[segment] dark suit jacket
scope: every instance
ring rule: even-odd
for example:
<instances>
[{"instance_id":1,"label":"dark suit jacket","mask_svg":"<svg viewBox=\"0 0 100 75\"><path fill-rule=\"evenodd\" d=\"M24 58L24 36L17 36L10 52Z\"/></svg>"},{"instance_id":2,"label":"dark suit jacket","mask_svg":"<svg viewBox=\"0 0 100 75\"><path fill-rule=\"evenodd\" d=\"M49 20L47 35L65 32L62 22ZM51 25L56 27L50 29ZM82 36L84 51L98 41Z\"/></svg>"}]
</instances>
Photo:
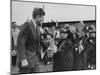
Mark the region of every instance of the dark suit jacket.
<instances>
[{"instance_id":1,"label":"dark suit jacket","mask_svg":"<svg viewBox=\"0 0 100 75\"><path fill-rule=\"evenodd\" d=\"M61 45L61 47L59 47L58 51L55 55L54 53L53 59L54 57L53 66L53 71L57 71L55 72L60 71L68 71L73 69L73 59L72 46L72 42L71 41L66 39L66 40L63 41Z\"/></svg>"},{"instance_id":2,"label":"dark suit jacket","mask_svg":"<svg viewBox=\"0 0 100 75\"><path fill-rule=\"evenodd\" d=\"M74 48L78 48L79 47L79 43L78 42L74 45L73 49L74 61L74 70L79 70L88 69L86 68L87 66L87 42L86 44L87 40L85 36L82 40L83 41L82 44L84 49L79 55L79 52L74 50L76 49ZM80 41L80 39L76 40L79 41ZM76 46L75 47L75 45L76 45Z\"/></svg>"},{"instance_id":3,"label":"dark suit jacket","mask_svg":"<svg viewBox=\"0 0 100 75\"><path fill-rule=\"evenodd\" d=\"M28 67L31 68L35 66L35 64L36 66L39 61L39 55L38 55L40 47L39 49L39 42L40 40L38 30L37 32L33 22L32 23L32 19L30 22L25 22L19 34L18 39L17 45L18 55L18 61L17 59L18 65L22 60L27 59L29 63Z\"/></svg>"}]
</instances>

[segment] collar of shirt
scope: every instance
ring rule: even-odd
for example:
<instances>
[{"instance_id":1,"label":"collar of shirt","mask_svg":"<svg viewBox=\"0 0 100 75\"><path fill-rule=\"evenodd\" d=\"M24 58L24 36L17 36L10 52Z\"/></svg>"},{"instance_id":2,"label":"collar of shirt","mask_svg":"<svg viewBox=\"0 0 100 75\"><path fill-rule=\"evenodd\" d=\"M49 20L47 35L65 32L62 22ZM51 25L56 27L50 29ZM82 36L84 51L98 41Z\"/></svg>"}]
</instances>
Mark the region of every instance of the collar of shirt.
<instances>
[{"instance_id":1,"label":"collar of shirt","mask_svg":"<svg viewBox=\"0 0 100 75\"><path fill-rule=\"evenodd\" d=\"M33 24L34 23L36 29L36 24L34 20L32 19Z\"/></svg>"}]
</instances>

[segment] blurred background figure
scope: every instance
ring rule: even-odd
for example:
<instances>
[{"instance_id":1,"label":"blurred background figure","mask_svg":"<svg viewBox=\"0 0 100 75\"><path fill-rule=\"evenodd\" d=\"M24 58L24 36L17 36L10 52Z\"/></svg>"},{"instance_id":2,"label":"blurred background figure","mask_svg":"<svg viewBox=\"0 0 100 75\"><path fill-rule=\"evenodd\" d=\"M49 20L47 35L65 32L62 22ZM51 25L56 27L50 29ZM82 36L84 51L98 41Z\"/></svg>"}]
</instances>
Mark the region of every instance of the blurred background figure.
<instances>
[{"instance_id":1,"label":"blurred background figure","mask_svg":"<svg viewBox=\"0 0 100 75\"><path fill-rule=\"evenodd\" d=\"M17 40L20 30L20 29L16 23L17 22L12 22L11 28L11 32L12 44L12 51L11 52L12 58L11 63L12 61L12 70L14 70L15 73L19 71L19 69L17 63L17 56L18 58L17 47L16 49L17 45ZM13 72L14 71L12 71L12 72Z\"/></svg>"}]
</instances>

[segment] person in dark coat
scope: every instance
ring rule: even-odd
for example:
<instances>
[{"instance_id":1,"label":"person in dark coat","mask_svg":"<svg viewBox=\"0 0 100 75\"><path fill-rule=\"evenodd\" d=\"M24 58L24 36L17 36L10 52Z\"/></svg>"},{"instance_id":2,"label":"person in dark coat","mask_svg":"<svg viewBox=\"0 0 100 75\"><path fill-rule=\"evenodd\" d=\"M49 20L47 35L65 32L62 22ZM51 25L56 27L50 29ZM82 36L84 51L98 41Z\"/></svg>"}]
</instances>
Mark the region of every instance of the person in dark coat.
<instances>
[{"instance_id":1,"label":"person in dark coat","mask_svg":"<svg viewBox=\"0 0 100 75\"><path fill-rule=\"evenodd\" d=\"M11 36L12 40L11 38L12 44L11 42L12 48L11 47L12 52L11 50L12 58L12 66L16 66L17 54L16 45L17 47L17 38L20 31L21 30L17 27L16 22L12 22L11 32Z\"/></svg>"},{"instance_id":2,"label":"person in dark coat","mask_svg":"<svg viewBox=\"0 0 100 75\"><path fill-rule=\"evenodd\" d=\"M96 65L96 37L94 32L90 34L92 35L91 36L87 38L87 59L88 65Z\"/></svg>"},{"instance_id":3,"label":"person in dark coat","mask_svg":"<svg viewBox=\"0 0 100 75\"><path fill-rule=\"evenodd\" d=\"M87 69L87 46L86 48L87 44L87 40L85 36L84 37L82 37L84 36L78 37L77 41L79 41L75 43L73 47L73 53L74 59L73 66L73 70L82 70Z\"/></svg>"},{"instance_id":4,"label":"person in dark coat","mask_svg":"<svg viewBox=\"0 0 100 75\"><path fill-rule=\"evenodd\" d=\"M53 70L54 72L63 71L69 71L73 70L73 58L72 45L73 44L72 41L73 40L71 40L67 38L68 39L63 39L58 49L58 52L54 54L53 59Z\"/></svg>"},{"instance_id":5,"label":"person in dark coat","mask_svg":"<svg viewBox=\"0 0 100 75\"><path fill-rule=\"evenodd\" d=\"M20 73L31 73L36 72L37 68L36 66L40 63L39 56L40 50L40 46L41 42L43 46L44 45L46 44L43 44L42 40L40 40L40 36L39 27L40 26L42 21L43 21L43 16L44 18L45 13L42 8L34 8L32 16L32 20L28 21L30 22L25 22L20 32L18 37L18 41L17 46L18 44L17 48L18 52L18 64L20 68Z\"/></svg>"}]
</instances>

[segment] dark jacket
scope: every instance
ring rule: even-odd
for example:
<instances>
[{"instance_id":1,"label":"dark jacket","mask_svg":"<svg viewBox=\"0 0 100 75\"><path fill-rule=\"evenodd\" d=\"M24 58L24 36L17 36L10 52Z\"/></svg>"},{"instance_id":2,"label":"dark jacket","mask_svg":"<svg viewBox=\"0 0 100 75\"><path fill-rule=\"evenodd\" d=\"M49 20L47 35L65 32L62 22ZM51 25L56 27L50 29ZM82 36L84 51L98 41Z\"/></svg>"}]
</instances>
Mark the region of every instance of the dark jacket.
<instances>
[{"instance_id":1,"label":"dark jacket","mask_svg":"<svg viewBox=\"0 0 100 75\"><path fill-rule=\"evenodd\" d=\"M82 40L81 38L82 42L83 40L82 44L83 48L84 48L82 52L80 54L78 50L80 49L77 47L79 47L79 43L78 43L80 40L80 39L76 41L78 41L73 47L73 54L74 58L73 63L73 69L76 70L83 70L87 68L87 48L86 50L87 47L86 40L85 36ZM79 49L76 51L75 48Z\"/></svg>"},{"instance_id":2,"label":"dark jacket","mask_svg":"<svg viewBox=\"0 0 100 75\"><path fill-rule=\"evenodd\" d=\"M63 40L63 41L59 48L57 53L53 55L55 56L52 58L54 58L53 65L53 71L68 71L73 70L73 59L72 46L72 41L68 39L69 40L65 39L67 40Z\"/></svg>"},{"instance_id":3,"label":"dark jacket","mask_svg":"<svg viewBox=\"0 0 100 75\"><path fill-rule=\"evenodd\" d=\"M40 38L39 37L39 33L36 29L33 22L32 23L32 19L30 22L25 22L19 34L18 39L17 46L18 54L18 58L17 63L19 64L22 60L27 59L29 64L28 67L30 68L35 66L35 64L36 66L39 61L39 53L38 55L39 51L40 47L39 49L40 46L39 45Z\"/></svg>"}]
</instances>

